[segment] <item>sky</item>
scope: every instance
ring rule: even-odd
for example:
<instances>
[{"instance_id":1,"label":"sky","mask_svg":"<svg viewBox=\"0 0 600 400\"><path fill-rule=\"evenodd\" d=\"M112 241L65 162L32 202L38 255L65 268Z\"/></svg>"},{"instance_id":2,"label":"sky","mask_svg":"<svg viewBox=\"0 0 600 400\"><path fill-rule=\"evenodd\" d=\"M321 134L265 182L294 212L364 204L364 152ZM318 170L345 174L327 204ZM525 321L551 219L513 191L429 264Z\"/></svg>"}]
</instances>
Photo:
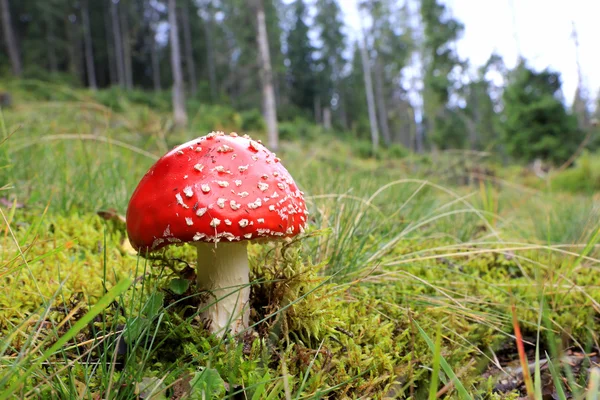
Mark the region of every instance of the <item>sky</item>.
<instances>
[{"instance_id":1,"label":"sky","mask_svg":"<svg viewBox=\"0 0 600 400\"><path fill-rule=\"evenodd\" d=\"M600 0L444 0L453 17L462 22L465 28L462 38L457 42L457 49L460 57L469 59L474 68L484 64L494 50L503 57L506 65L510 68L515 66L519 53L528 60L530 66L537 70L541 70L547 67L561 73L566 104L571 105L578 82L576 47L572 35L574 22L579 42L579 56L584 86L588 89L590 96L595 100L600 88ZM350 30L356 35L360 28L360 21L356 6L356 0L339 0Z\"/></svg>"}]
</instances>

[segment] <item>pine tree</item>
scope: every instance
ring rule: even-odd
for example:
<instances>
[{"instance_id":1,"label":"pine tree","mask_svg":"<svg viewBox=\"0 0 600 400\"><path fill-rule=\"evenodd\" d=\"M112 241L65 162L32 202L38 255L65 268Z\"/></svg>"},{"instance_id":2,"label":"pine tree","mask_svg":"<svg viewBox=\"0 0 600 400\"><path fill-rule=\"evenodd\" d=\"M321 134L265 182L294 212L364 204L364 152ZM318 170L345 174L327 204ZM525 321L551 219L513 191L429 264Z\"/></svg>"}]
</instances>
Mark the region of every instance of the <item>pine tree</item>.
<instances>
[{"instance_id":1,"label":"pine tree","mask_svg":"<svg viewBox=\"0 0 600 400\"><path fill-rule=\"evenodd\" d=\"M292 10L294 21L287 38L287 57L289 62L288 77L290 88L290 96L292 103L307 113L314 109L317 92L315 75L314 48L310 41L309 34L309 27L305 21L307 14L307 9L303 0L296 0L292 5Z\"/></svg>"},{"instance_id":2,"label":"pine tree","mask_svg":"<svg viewBox=\"0 0 600 400\"><path fill-rule=\"evenodd\" d=\"M316 67L318 71L317 77L320 100L326 111L330 108L333 99L336 98L339 104L341 95L339 87L342 71L346 62L343 54L346 48L346 39L343 29L344 23L340 8L336 0L318 0L315 4L316 9L315 26L318 30L318 39L320 45L317 51Z\"/></svg>"},{"instance_id":3,"label":"pine tree","mask_svg":"<svg viewBox=\"0 0 600 400\"><path fill-rule=\"evenodd\" d=\"M577 118L573 115L568 113L558 96L561 86L561 81L559 73L546 69L540 72L534 71L527 66L525 61L521 60L517 67L510 73L508 84L505 89L503 97L504 106L502 128L504 141L510 155L520 160L531 161L538 158L552 162L556 164L564 162L575 152L583 137L581 130L577 127Z\"/></svg>"}]
</instances>

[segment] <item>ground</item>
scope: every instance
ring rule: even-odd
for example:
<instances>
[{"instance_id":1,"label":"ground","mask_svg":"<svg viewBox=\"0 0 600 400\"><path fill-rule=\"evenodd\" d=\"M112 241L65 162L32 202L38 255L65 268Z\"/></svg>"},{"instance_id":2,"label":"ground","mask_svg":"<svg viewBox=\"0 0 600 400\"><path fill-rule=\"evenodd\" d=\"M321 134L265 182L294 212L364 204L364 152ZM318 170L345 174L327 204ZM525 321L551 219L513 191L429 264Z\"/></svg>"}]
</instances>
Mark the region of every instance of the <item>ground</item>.
<instances>
[{"instance_id":1,"label":"ground","mask_svg":"<svg viewBox=\"0 0 600 400\"><path fill-rule=\"evenodd\" d=\"M252 330L238 339L211 337L195 316L197 299L193 294L195 252L191 246L172 246L152 259L139 258L128 244L123 216L134 187L156 158L175 145L215 129L248 134L264 140L261 129L244 131L235 112L217 123L203 118L206 108L192 114L189 130L172 131L169 112L156 104L118 98L60 87L8 82L2 85L13 93L14 106L3 111L0 152L2 236L0 240L0 278L5 289L0 294L0 397L73 398L150 398L201 398L202 392L220 399L227 393L233 398L421 398L431 395L444 398L515 398L527 396L527 375L523 376L522 362L531 364L531 391L560 398L581 397L599 387L598 352L600 281L598 253L598 202L590 192L557 190L550 180L542 182L524 167L499 165L492 160L445 154L430 156L383 153L371 158L347 139L312 127L298 137L283 139L278 155L305 194L311 215L308 231L290 243L254 244L249 247L252 287Z\"/></svg>"}]
</instances>

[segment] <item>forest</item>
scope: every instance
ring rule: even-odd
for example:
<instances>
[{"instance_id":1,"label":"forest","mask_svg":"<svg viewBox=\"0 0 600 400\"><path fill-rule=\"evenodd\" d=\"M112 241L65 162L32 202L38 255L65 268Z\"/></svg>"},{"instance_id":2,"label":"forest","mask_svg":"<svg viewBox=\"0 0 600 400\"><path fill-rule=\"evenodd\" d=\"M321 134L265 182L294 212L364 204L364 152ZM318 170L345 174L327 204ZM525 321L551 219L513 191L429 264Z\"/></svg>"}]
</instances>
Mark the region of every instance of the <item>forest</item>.
<instances>
[{"instance_id":1,"label":"forest","mask_svg":"<svg viewBox=\"0 0 600 400\"><path fill-rule=\"evenodd\" d=\"M466 28L445 0L165 0L0 0L0 363L0 398L161 399L549 399L597 399L600 395L600 137L600 99L587 84L577 56L578 85L573 99L565 97L560 70L534 68L526 53L511 67L494 51L480 67L456 50ZM288 226L285 240L220 243L198 245L201 234L149 254L140 249L139 238L151 232L133 232L131 226L161 212L159 206L136 214L133 206L164 197L190 215L186 225L213 211L210 227L250 224L218 212L246 204L216 196L211 205L201 200L218 191L217 185L178 183L173 193L160 194L172 181L159 181L142 188L160 164L189 150L233 156L249 163L209 169L198 163L188 165L193 173L231 179L214 181L221 188L240 187L257 178L259 191L271 190L271 173L280 189L291 187L289 213L302 212L302 225ZM209 305L205 295L222 292L201 286L211 264L227 265L221 256L244 269L243 285L235 290L248 298L243 330L220 335L203 318L210 307L230 307L226 295ZM253 176L249 169L264 156L280 168ZM244 211L276 209L267 197L252 198ZM359 26L349 24L345 11L351 2L359 16ZM172 221L162 236L175 242L176 225ZM577 25L570 38L579 53ZM259 153L246 156L242 147Z\"/></svg>"},{"instance_id":2,"label":"forest","mask_svg":"<svg viewBox=\"0 0 600 400\"><path fill-rule=\"evenodd\" d=\"M61 80L68 84L93 89L122 88L124 92L163 93L175 87L180 118L185 122L187 112L193 112L198 103L222 105L242 112L250 124L260 122L259 112L273 114L270 125L279 122L310 122L341 133L350 141L371 141L373 148L396 146L418 153L448 149L486 150L512 160L530 162L537 158L555 164L568 160L592 128L594 99L581 81L569 110L561 93L561 74L552 70L534 71L523 57L513 70L508 70L499 54L490 54L488 62L473 72L468 59L461 59L454 48L465 27L451 16L443 3L436 0L412 1L360 1L360 15L368 21L368 26L354 28L360 35L350 33L337 0L299 1L181 0L173 4L159 0L87 1L62 0L3 2L3 40L7 50L0 58L5 74L43 80ZM262 15L263 30L258 29L257 15ZM270 103L262 94L272 93ZM176 26L176 39L170 26Z\"/></svg>"}]
</instances>

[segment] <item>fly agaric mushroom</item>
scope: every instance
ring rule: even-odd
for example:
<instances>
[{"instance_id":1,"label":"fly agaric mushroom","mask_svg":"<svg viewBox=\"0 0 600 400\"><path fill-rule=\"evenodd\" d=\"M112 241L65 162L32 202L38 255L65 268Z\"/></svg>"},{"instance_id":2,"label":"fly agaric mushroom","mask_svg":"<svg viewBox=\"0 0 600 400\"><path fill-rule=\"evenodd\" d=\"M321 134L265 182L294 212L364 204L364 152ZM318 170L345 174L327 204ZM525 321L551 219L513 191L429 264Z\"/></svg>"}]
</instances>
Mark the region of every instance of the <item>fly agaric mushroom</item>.
<instances>
[{"instance_id":1,"label":"fly agaric mushroom","mask_svg":"<svg viewBox=\"0 0 600 400\"><path fill-rule=\"evenodd\" d=\"M210 332L224 334L228 325L234 335L248 327L249 273L247 249L248 241L282 239L291 237L305 230L308 213L303 195L289 173L277 157L258 141L232 133L214 132L177 146L159 159L146 173L133 193L128 206L126 218L129 241L141 256L173 243L191 243L197 247L197 290L212 292L214 298L202 301L201 318L208 321Z\"/></svg>"}]
</instances>

